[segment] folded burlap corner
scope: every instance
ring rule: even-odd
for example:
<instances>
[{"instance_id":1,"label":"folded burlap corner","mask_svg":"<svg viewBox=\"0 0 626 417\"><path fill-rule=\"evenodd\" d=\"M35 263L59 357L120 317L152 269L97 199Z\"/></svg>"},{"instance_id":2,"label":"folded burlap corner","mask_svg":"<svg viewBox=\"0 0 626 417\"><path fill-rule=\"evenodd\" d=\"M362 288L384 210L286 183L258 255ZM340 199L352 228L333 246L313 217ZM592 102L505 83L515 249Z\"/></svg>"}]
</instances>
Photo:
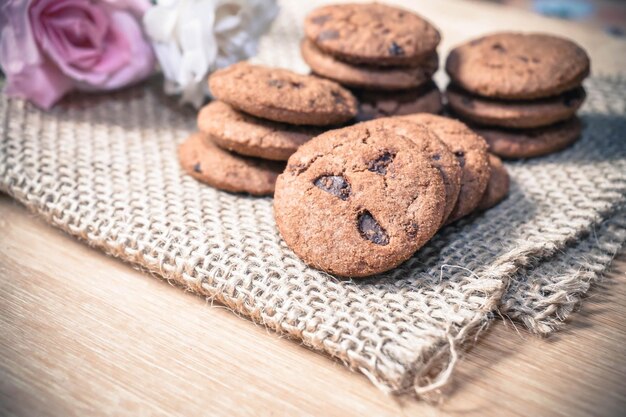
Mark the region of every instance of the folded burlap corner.
<instances>
[{"instance_id":1,"label":"folded burlap corner","mask_svg":"<svg viewBox=\"0 0 626 417\"><path fill-rule=\"evenodd\" d=\"M446 228L410 260L391 272L360 281L341 280L307 267L286 247L275 229L271 199L232 195L201 185L180 171L175 146L195 128L194 113L182 110L160 93L160 86L152 82L123 92L106 95L72 97L50 112L42 112L19 100L0 99L0 187L50 223L108 253L174 281L199 294L221 302L241 314L343 361L346 365L367 375L375 384L388 391L415 390L419 395L437 388L449 379L463 344L474 340L498 310L543 334L552 329L572 306L587 288L579 282L596 279L624 239L621 217L626 197L626 141L624 80L594 79L587 82L588 100L582 112L586 127L582 140L568 150L545 158L507 164L512 176L511 196L497 207ZM273 65L302 69L297 47L299 11L289 9L264 41L259 61ZM571 262L583 257L590 260L582 271Z\"/></svg>"},{"instance_id":2,"label":"folded burlap corner","mask_svg":"<svg viewBox=\"0 0 626 417\"><path fill-rule=\"evenodd\" d=\"M569 247L564 248L548 259L541 259L537 265L518 271L510 280L509 286L499 307L499 313L513 320L520 321L532 332L542 335L548 335L560 328L575 310L592 285L601 278L626 240L626 210L622 207L617 209L615 214L590 230L586 236L576 241Z\"/></svg>"}]
</instances>

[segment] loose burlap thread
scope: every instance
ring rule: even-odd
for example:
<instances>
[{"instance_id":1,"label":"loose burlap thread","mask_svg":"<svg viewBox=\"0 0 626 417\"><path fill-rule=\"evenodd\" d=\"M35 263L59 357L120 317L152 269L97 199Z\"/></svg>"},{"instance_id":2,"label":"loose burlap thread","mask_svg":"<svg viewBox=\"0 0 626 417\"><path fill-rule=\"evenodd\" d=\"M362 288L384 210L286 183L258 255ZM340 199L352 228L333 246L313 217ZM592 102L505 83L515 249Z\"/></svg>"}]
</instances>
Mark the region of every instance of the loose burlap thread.
<instances>
[{"instance_id":1,"label":"loose burlap thread","mask_svg":"<svg viewBox=\"0 0 626 417\"><path fill-rule=\"evenodd\" d=\"M609 267L611 262L626 240L626 215L623 207L618 208L615 215L592 229L587 236L575 242L571 247L558 251L553 258L545 260L532 268L521 270L510 280L510 284L500 306L501 313L516 321L520 321L532 332L542 335L548 335L562 326L567 318L572 314L593 283L599 280Z\"/></svg>"},{"instance_id":2,"label":"loose burlap thread","mask_svg":"<svg viewBox=\"0 0 626 417\"><path fill-rule=\"evenodd\" d=\"M553 330L605 268L623 241L626 162L624 80L597 78L586 83L589 99L582 112L586 127L581 141L564 152L543 158L506 164L513 178L510 196L496 208L446 227L414 257L393 271L360 281L342 280L307 267L286 247L275 228L271 199L228 194L196 182L179 170L175 147L195 128L194 112L179 108L174 101L161 95L159 83L148 83L115 94L72 96L50 112L43 112L20 100L0 99L0 188L54 225L93 246L223 304L253 320L327 354L361 372L384 391L426 393L442 386L449 379L463 344L474 340L497 311L526 323L531 330L545 334ZM284 12L263 44L258 60L273 65L302 69L296 49L301 12L294 7Z\"/></svg>"}]
</instances>

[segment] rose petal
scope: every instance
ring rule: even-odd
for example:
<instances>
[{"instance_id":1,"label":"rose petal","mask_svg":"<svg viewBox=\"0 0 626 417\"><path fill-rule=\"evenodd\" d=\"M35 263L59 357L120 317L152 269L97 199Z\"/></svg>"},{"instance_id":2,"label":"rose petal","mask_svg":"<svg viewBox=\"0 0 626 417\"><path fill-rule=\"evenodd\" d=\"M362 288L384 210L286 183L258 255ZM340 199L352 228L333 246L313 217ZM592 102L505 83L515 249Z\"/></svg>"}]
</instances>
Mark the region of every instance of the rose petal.
<instances>
[{"instance_id":1,"label":"rose petal","mask_svg":"<svg viewBox=\"0 0 626 417\"><path fill-rule=\"evenodd\" d=\"M217 54L217 47L212 35L203 33L203 25L197 21L191 21L180 31L179 40L180 45L183 52L183 58L190 54L196 55L197 71L202 71L201 75L204 75Z\"/></svg>"},{"instance_id":2,"label":"rose petal","mask_svg":"<svg viewBox=\"0 0 626 417\"><path fill-rule=\"evenodd\" d=\"M4 91L7 95L31 101L38 106L43 108L48 109L73 88L73 82L63 74L51 63L48 62L41 65L30 65L22 69L22 71L16 74L7 74L7 80Z\"/></svg>"},{"instance_id":3,"label":"rose petal","mask_svg":"<svg viewBox=\"0 0 626 417\"><path fill-rule=\"evenodd\" d=\"M122 38L110 34L110 19L102 7L98 7L93 3L82 0L34 0L30 12L30 19L34 34L41 49L67 76L79 82L97 85L103 83L108 76L106 70L114 70L124 65L130 56L123 53L126 47ZM76 27L83 25L88 21L88 26L85 30L92 32L91 40L99 43L81 48L71 43L67 35L67 29L76 31ZM116 56L112 54L103 57L104 47L121 52Z\"/></svg>"},{"instance_id":4,"label":"rose petal","mask_svg":"<svg viewBox=\"0 0 626 417\"><path fill-rule=\"evenodd\" d=\"M206 97L208 94L208 84L207 79L208 78L204 77L197 81L191 82L186 85L182 93L181 102L185 103L189 103L198 109L205 101Z\"/></svg>"},{"instance_id":5,"label":"rose petal","mask_svg":"<svg viewBox=\"0 0 626 417\"><path fill-rule=\"evenodd\" d=\"M234 29L241 25L242 19L238 16L224 16L224 17L216 19L217 20L214 26L215 32L223 32Z\"/></svg>"},{"instance_id":6,"label":"rose petal","mask_svg":"<svg viewBox=\"0 0 626 417\"><path fill-rule=\"evenodd\" d=\"M143 22L147 35L156 42L167 42L173 36L176 29L176 24L182 7L182 3L177 3L169 7L153 7L146 12L143 17Z\"/></svg>"},{"instance_id":7,"label":"rose petal","mask_svg":"<svg viewBox=\"0 0 626 417\"><path fill-rule=\"evenodd\" d=\"M182 93L182 100L198 106L202 103L202 97L208 93L206 78L211 71L250 57L256 50L259 35L266 30L278 11L275 0L157 0L155 7L148 10L144 16L144 24L147 33L153 41L157 56L166 78L165 89L167 93Z\"/></svg>"},{"instance_id":8,"label":"rose petal","mask_svg":"<svg viewBox=\"0 0 626 417\"><path fill-rule=\"evenodd\" d=\"M127 45L127 51L129 55L126 65L120 69L109 75L106 81L97 87L108 90L115 89L128 85L133 84L146 78L154 71L155 59L153 51L150 45L145 39L138 21L126 12L119 11L115 11L110 14L112 27L125 37L124 41ZM112 48L107 54L123 53L123 51L117 51Z\"/></svg>"},{"instance_id":9,"label":"rose petal","mask_svg":"<svg viewBox=\"0 0 626 417\"><path fill-rule=\"evenodd\" d=\"M7 76L5 91L8 95L27 99L44 108L48 108L74 87L87 90L113 89L136 82L146 77L152 72L154 64L153 52L143 36L139 22L133 17L135 12L139 17L149 6L149 2L142 0L10 0L0 5L0 63Z\"/></svg>"},{"instance_id":10,"label":"rose petal","mask_svg":"<svg viewBox=\"0 0 626 417\"><path fill-rule=\"evenodd\" d=\"M22 70L26 65L33 65L41 62L42 58L32 33L27 11L29 5L28 0L12 0L0 6L0 64L3 68L5 73L16 73Z\"/></svg>"},{"instance_id":11,"label":"rose petal","mask_svg":"<svg viewBox=\"0 0 626 417\"><path fill-rule=\"evenodd\" d=\"M135 15L135 17L142 17L145 12L151 8L151 3L147 0L100 0L116 9L121 10L125 10L129 11Z\"/></svg>"},{"instance_id":12,"label":"rose petal","mask_svg":"<svg viewBox=\"0 0 626 417\"><path fill-rule=\"evenodd\" d=\"M178 63L182 60L182 56L177 44L173 43L155 43L153 45L154 50L159 62L164 75L166 79L171 81L170 84L179 85L180 83L180 79L178 75L179 67ZM180 93L180 88L176 93L176 94Z\"/></svg>"},{"instance_id":13,"label":"rose petal","mask_svg":"<svg viewBox=\"0 0 626 417\"><path fill-rule=\"evenodd\" d=\"M76 17L67 15L56 18L51 18L47 19L45 32L48 42L55 49L60 59L69 66L84 71L89 71L100 59L108 31L108 21L102 30L97 30L89 21L88 17Z\"/></svg>"},{"instance_id":14,"label":"rose petal","mask_svg":"<svg viewBox=\"0 0 626 417\"><path fill-rule=\"evenodd\" d=\"M137 81L144 78L151 73L154 62L154 56L141 31L140 25L131 13L98 3L85 2L84 0L60 0L47 7L51 0L35 0L34 7L31 11L31 20L41 23L35 32L42 48L63 73L76 81L79 89L86 90L114 89Z\"/></svg>"}]
</instances>

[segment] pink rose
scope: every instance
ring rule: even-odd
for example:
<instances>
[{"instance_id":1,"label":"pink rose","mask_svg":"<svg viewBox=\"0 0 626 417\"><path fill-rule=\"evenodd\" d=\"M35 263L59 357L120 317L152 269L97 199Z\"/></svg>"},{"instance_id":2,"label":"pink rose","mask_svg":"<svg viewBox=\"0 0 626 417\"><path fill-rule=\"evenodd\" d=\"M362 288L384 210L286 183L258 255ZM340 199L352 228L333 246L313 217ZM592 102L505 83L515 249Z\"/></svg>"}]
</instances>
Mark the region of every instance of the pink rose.
<instances>
[{"instance_id":1,"label":"pink rose","mask_svg":"<svg viewBox=\"0 0 626 417\"><path fill-rule=\"evenodd\" d=\"M155 62L153 52L142 31L141 16L150 6L149 0L9 0L0 7L0 64L7 77L5 92L12 96L30 100L40 107L49 108L68 92L74 89L89 91L113 90L140 81L153 72Z\"/></svg>"}]
</instances>

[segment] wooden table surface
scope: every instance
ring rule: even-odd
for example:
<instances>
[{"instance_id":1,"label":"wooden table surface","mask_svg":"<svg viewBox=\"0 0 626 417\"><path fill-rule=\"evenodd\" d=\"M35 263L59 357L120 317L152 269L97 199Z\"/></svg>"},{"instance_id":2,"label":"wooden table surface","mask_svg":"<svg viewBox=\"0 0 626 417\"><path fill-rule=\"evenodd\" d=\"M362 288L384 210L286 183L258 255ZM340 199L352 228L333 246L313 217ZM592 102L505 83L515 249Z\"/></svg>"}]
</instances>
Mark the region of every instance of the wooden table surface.
<instances>
[{"instance_id":1,"label":"wooden table surface","mask_svg":"<svg viewBox=\"0 0 626 417\"><path fill-rule=\"evenodd\" d=\"M8 197L0 194L0 416L213 416L222 415L245 416L393 416L406 415L435 416L545 416L596 416L625 415L626 399L626 251L619 255L604 283L594 289L581 310L561 332L548 339L540 339L504 321L497 321L460 364L446 401L434 407L410 397L388 397L376 389L364 376L351 372L338 363L237 316L218 305L209 305L201 298L185 292L104 255L50 227ZM557 22L494 6L460 3L424 2L424 14L438 24L445 36L442 52L463 38L496 29L546 30L570 36L589 49L597 72L615 73L626 69L625 43L565 22Z\"/></svg>"}]
</instances>

